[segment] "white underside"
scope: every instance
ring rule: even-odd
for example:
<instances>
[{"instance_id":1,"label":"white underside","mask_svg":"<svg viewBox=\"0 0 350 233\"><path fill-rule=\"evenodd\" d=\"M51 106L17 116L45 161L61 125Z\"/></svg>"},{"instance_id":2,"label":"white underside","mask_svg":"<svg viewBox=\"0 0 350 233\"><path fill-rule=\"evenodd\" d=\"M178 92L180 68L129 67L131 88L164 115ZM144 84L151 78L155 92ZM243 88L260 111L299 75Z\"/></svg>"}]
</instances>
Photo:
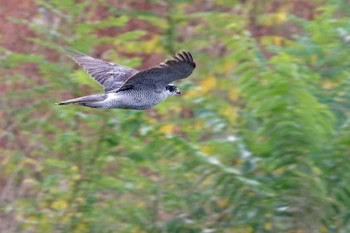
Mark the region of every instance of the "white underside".
<instances>
[{"instance_id":1,"label":"white underside","mask_svg":"<svg viewBox=\"0 0 350 233\"><path fill-rule=\"evenodd\" d=\"M142 110L150 108L161 102L167 98L169 94L165 92L159 93L152 92L138 93L137 97L136 95L128 94L124 92L120 92L116 93L111 93L107 94L108 96L105 100L97 102L91 103L89 103L90 107L101 108L118 108L133 109Z\"/></svg>"}]
</instances>

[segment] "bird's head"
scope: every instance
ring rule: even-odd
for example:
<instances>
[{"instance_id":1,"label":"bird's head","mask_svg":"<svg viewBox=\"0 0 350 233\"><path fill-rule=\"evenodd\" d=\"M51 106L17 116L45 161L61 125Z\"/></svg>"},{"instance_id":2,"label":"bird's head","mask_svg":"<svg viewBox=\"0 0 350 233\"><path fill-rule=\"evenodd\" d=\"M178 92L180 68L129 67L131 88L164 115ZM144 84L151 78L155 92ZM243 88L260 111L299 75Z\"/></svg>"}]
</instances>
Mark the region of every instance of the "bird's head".
<instances>
[{"instance_id":1,"label":"bird's head","mask_svg":"<svg viewBox=\"0 0 350 233\"><path fill-rule=\"evenodd\" d=\"M168 84L166 87L166 91L169 95L170 96L174 95L178 94L177 95L181 94L181 92L179 88L173 84Z\"/></svg>"}]
</instances>

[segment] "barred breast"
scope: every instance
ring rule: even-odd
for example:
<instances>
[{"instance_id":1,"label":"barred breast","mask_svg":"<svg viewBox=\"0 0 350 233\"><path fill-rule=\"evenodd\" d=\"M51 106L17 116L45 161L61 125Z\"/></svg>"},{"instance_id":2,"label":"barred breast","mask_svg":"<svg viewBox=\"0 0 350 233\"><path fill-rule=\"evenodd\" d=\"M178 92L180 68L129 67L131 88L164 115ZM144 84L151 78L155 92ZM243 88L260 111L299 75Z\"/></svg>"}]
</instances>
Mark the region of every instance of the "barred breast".
<instances>
[{"instance_id":1,"label":"barred breast","mask_svg":"<svg viewBox=\"0 0 350 233\"><path fill-rule=\"evenodd\" d=\"M158 104L167 98L167 96L165 92L161 92L161 93L153 91L138 91L133 89L131 90L127 90L120 92L114 93L110 93L108 94L108 98L104 101L108 107L106 108L121 108L128 109L143 110L148 109Z\"/></svg>"}]
</instances>

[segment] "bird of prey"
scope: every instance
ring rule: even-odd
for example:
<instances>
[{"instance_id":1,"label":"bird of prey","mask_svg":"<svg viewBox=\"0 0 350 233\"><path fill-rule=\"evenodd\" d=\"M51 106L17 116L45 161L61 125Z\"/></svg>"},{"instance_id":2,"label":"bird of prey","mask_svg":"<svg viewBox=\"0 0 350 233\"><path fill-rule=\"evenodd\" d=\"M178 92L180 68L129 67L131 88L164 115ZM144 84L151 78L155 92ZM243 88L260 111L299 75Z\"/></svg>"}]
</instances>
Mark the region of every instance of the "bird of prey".
<instances>
[{"instance_id":1,"label":"bird of prey","mask_svg":"<svg viewBox=\"0 0 350 233\"><path fill-rule=\"evenodd\" d=\"M168 97L182 93L172 82L188 77L192 73L196 65L190 52L180 52L171 59L151 68L145 70L139 71L135 69L115 64L98 59L92 57L75 51L70 51L71 57L76 63L84 68L90 76L94 78L100 85L104 87L104 93L80 97L57 103L59 105L76 104L92 108L119 108L126 109L145 110L151 108L164 100Z\"/></svg>"}]
</instances>

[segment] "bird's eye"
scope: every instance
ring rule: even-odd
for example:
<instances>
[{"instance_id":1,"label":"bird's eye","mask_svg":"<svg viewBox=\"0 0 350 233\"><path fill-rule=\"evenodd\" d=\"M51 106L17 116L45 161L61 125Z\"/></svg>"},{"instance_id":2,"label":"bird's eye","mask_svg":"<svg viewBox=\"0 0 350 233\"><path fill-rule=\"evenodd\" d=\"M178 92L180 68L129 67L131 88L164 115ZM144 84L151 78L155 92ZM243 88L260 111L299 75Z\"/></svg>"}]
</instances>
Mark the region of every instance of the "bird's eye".
<instances>
[{"instance_id":1,"label":"bird's eye","mask_svg":"<svg viewBox=\"0 0 350 233\"><path fill-rule=\"evenodd\" d=\"M176 91L176 87L171 85L167 86L166 89L170 92L175 92Z\"/></svg>"}]
</instances>

